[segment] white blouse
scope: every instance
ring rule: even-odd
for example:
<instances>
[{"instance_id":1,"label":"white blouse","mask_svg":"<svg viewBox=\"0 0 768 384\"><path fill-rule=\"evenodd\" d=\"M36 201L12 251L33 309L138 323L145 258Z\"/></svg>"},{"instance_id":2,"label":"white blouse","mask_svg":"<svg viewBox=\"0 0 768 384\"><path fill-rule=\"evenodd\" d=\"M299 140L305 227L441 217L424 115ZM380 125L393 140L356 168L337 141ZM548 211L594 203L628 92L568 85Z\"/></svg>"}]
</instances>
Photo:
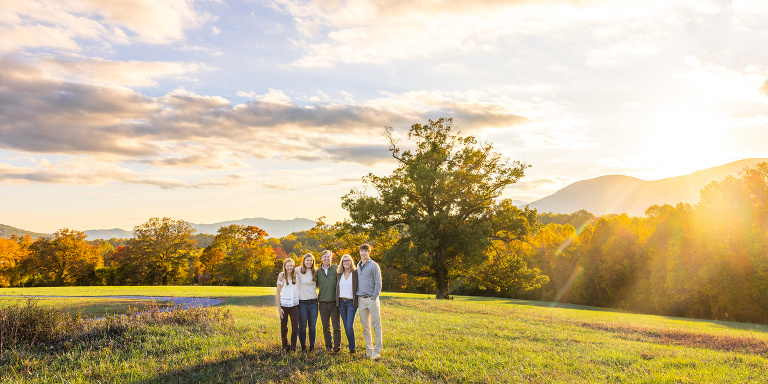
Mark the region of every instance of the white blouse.
<instances>
[{"instance_id":1,"label":"white blouse","mask_svg":"<svg viewBox=\"0 0 768 384\"><path fill-rule=\"evenodd\" d=\"M353 288L353 278L352 273L350 273L348 278L344 277L343 272L339 282L339 297L341 298L354 299Z\"/></svg>"},{"instance_id":2,"label":"white blouse","mask_svg":"<svg viewBox=\"0 0 768 384\"><path fill-rule=\"evenodd\" d=\"M297 282L299 286L299 296L300 300L306 300L317 299L317 290L316 281L312 281L312 272L309 270L302 274L301 272L301 268L296 268Z\"/></svg>"},{"instance_id":3,"label":"white blouse","mask_svg":"<svg viewBox=\"0 0 768 384\"><path fill-rule=\"evenodd\" d=\"M299 303L298 280L296 284L292 284L291 279L285 278L282 283L278 280L278 285L283 284L281 289L280 296L280 305L283 307L292 307L297 306Z\"/></svg>"}]
</instances>

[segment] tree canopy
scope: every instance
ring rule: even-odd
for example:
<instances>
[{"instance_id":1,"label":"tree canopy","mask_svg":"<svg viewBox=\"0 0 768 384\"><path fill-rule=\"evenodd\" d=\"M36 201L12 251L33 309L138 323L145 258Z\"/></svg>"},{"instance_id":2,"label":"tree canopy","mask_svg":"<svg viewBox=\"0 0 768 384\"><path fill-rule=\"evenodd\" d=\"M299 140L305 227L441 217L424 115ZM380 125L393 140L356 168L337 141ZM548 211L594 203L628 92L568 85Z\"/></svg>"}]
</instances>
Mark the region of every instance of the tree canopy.
<instances>
[{"instance_id":1,"label":"tree canopy","mask_svg":"<svg viewBox=\"0 0 768 384\"><path fill-rule=\"evenodd\" d=\"M449 282L464 276L488 257L487 252L493 239L512 240L527 235L536 219L535 211L517 209L508 199L499 199L505 188L521 179L528 165L518 161L512 161L495 151L490 143L481 144L472 136L463 136L453 125L452 119L440 119L423 124L413 124L407 134L413 149L400 148L392 127L387 128L386 135L390 143L390 151L398 166L389 177L370 174L362 179L365 184L375 189L376 196L369 195L365 189L353 190L342 198L342 205L349 213L353 223L369 228L374 234L388 231L395 227L400 228L401 238L383 255L388 265L411 275L434 278L437 298L449 298Z\"/></svg>"},{"instance_id":2,"label":"tree canopy","mask_svg":"<svg viewBox=\"0 0 768 384\"><path fill-rule=\"evenodd\" d=\"M183 273L188 261L188 254L195 249L196 244L193 235L195 231L187 221L164 218L151 218L146 222L134 228L134 238L127 241L133 261L141 268L145 275L152 276L153 283L161 283L165 285L173 282Z\"/></svg>"}]
</instances>

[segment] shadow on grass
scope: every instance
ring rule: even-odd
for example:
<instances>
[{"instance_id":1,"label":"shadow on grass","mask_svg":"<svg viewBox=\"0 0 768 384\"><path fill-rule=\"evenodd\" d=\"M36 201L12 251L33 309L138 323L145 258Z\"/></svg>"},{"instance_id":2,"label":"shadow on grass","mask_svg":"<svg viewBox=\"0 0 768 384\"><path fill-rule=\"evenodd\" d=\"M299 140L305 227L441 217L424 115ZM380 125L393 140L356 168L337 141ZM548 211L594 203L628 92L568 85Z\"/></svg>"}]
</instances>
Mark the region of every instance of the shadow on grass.
<instances>
[{"instance_id":1,"label":"shadow on grass","mask_svg":"<svg viewBox=\"0 0 768 384\"><path fill-rule=\"evenodd\" d=\"M461 300L482 301L499 301L514 305L545 308L571 309L585 311L613 313L631 314L652 316L656 316L660 318L679 321L680 320L715 325L726 328L737 330L749 331L761 333L768 333L768 325L763 324L747 323L709 319L668 316L650 313L635 312L612 308L597 307L565 303L540 301L486 297L468 297L461 297Z\"/></svg>"},{"instance_id":2,"label":"shadow on grass","mask_svg":"<svg viewBox=\"0 0 768 384\"><path fill-rule=\"evenodd\" d=\"M768 356L768 341L751 337L743 337L724 335L718 335L675 329L668 329L654 328L635 325L624 325L593 323L582 322L577 325L588 328L612 333L623 339L627 340L647 342L668 345L677 345L686 347L701 348L716 350Z\"/></svg>"},{"instance_id":3,"label":"shadow on grass","mask_svg":"<svg viewBox=\"0 0 768 384\"><path fill-rule=\"evenodd\" d=\"M218 361L204 362L197 365L177 370L164 372L153 378L144 380L133 381L134 384L165 383L241 383L305 381L316 375L322 375L331 365L339 363L341 359L358 359L363 357L332 356L320 351L307 354L300 352L285 353L278 346L270 349L249 353L243 352L238 356Z\"/></svg>"}]
</instances>

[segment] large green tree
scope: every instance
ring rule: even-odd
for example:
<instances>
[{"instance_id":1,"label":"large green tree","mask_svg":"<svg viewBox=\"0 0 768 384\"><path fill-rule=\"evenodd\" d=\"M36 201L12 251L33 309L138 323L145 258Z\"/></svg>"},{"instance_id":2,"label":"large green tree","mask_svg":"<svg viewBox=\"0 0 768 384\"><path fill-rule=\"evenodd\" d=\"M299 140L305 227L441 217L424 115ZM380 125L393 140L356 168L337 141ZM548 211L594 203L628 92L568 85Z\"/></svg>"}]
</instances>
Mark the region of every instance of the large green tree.
<instances>
[{"instance_id":1,"label":"large green tree","mask_svg":"<svg viewBox=\"0 0 768 384\"><path fill-rule=\"evenodd\" d=\"M131 256L127 261L131 263L134 270L142 275L141 281L153 284L161 283L165 285L176 282L185 272L196 244L193 235L195 231L188 222L181 220L175 220L166 217L162 218L151 218L146 222L133 228L134 237L128 241L129 255Z\"/></svg>"},{"instance_id":2,"label":"large green tree","mask_svg":"<svg viewBox=\"0 0 768 384\"><path fill-rule=\"evenodd\" d=\"M518 181L528 166L518 161L512 161L495 151L491 144L479 144L473 136L464 136L453 127L452 119L441 119L424 124L415 124L409 129L408 138L414 146L404 150L400 147L391 126L386 131L391 153L398 165L390 176L382 177L371 174L363 178L364 183L375 188L375 194L369 194L366 189L353 190L343 197L342 206L349 211L352 222L371 229L374 234L388 231L393 227L399 228L402 236L384 255L384 260L388 266L413 275L434 278L437 298L449 298L449 283L464 276L488 257L486 251L494 239L512 240L527 235L536 219L535 211L517 209L508 199L499 199L506 187Z\"/></svg>"}]
</instances>

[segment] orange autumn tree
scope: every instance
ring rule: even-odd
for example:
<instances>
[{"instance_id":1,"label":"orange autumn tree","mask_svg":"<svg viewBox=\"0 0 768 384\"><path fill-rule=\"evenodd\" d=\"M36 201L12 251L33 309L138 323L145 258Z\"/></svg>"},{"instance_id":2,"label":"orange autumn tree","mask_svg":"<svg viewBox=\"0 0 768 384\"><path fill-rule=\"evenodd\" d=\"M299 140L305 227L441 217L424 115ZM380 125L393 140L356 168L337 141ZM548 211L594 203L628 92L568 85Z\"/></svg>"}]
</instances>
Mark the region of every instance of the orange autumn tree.
<instances>
[{"instance_id":1,"label":"orange autumn tree","mask_svg":"<svg viewBox=\"0 0 768 384\"><path fill-rule=\"evenodd\" d=\"M95 269L102 265L102 260L94 247L87 243L85 232L64 228L56 232L53 238L39 238L32 243L29 248L30 256L30 265L34 272L33 280L35 285L89 285L95 279Z\"/></svg>"}]
</instances>

